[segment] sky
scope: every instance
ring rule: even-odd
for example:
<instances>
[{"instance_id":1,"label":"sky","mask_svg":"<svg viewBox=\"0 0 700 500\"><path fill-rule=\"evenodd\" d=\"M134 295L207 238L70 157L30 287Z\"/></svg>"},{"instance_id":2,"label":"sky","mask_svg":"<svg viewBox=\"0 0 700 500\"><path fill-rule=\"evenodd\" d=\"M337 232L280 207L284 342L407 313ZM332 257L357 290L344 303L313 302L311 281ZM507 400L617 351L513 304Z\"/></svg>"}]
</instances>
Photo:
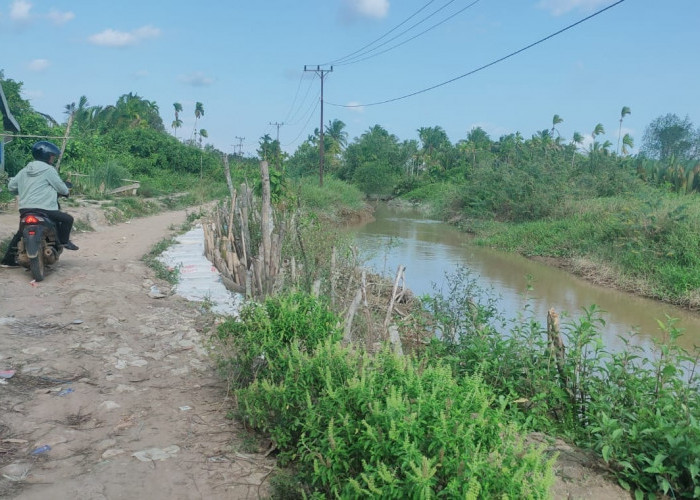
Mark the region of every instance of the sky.
<instances>
[{"instance_id":1,"label":"sky","mask_svg":"<svg viewBox=\"0 0 700 500\"><path fill-rule=\"evenodd\" d=\"M526 138L551 127L554 114L563 118L556 131L568 142L576 131L588 137L599 122L607 133L599 138L617 145L622 107L628 106L632 113L624 118L621 134L630 133L639 149L646 127L657 117L671 112L700 126L699 0L605 0L300 0L151 2L128 0L0 0L0 68L6 77L23 83L24 96L37 110L64 122L66 105L86 96L90 105L108 106L130 91L157 104L167 130L172 133L173 103L181 102L183 126L176 133L180 139L193 136L195 102L202 102L205 112L195 128L208 130L208 141L221 151L254 156L264 134L279 140L283 150L290 154L320 126L322 108L324 124L341 119L350 142L378 124L400 140L418 140L418 128L440 126L454 144L478 126L494 139L518 131ZM560 30L593 15L588 19L558 34Z\"/></svg>"}]
</instances>

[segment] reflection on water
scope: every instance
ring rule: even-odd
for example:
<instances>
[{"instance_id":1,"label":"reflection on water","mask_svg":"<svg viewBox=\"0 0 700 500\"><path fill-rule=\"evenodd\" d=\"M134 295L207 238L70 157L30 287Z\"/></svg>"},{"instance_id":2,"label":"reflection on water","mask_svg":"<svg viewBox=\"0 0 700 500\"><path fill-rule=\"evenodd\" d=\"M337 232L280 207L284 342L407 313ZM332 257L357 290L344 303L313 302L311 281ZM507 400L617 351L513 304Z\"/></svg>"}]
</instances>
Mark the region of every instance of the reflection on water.
<instances>
[{"instance_id":1,"label":"reflection on water","mask_svg":"<svg viewBox=\"0 0 700 500\"><path fill-rule=\"evenodd\" d=\"M700 315L668 305L588 283L561 270L516 255L470 245L468 236L445 223L424 218L416 212L395 211L380 203L375 212L375 221L357 228L356 241L368 259L367 265L379 272L393 276L399 264L406 266L406 284L417 295L432 294L435 286L439 290L446 282L446 275L452 274L458 266L466 266L475 274L481 287L493 290L493 294L499 298L499 307L507 318L515 318L528 307L538 322L545 325L547 310L552 307L563 317L562 323L581 316L584 309L594 304L604 311L605 326L601 329L608 349L618 350L625 344L619 337L629 339L630 343L648 346L653 338L661 338L661 332L657 320L666 321L666 316L680 319L678 325L686 331L679 344L691 351L694 345L700 345Z\"/></svg>"}]
</instances>

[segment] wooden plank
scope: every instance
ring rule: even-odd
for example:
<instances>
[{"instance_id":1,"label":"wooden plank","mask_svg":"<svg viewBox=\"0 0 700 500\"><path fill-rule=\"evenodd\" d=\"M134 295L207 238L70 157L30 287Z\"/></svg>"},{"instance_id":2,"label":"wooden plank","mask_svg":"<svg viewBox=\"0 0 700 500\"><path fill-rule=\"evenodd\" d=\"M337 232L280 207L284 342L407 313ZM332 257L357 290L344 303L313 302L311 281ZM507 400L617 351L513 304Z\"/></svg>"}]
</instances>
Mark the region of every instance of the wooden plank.
<instances>
[{"instance_id":1,"label":"wooden plank","mask_svg":"<svg viewBox=\"0 0 700 500\"><path fill-rule=\"evenodd\" d=\"M129 191L131 191L133 196L134 195L135 195L137 191L140 186L140 183L136 182L138 183L131 184L117 188L108 191L108 194L117 194Z\"/></svg>"}]
</instances>

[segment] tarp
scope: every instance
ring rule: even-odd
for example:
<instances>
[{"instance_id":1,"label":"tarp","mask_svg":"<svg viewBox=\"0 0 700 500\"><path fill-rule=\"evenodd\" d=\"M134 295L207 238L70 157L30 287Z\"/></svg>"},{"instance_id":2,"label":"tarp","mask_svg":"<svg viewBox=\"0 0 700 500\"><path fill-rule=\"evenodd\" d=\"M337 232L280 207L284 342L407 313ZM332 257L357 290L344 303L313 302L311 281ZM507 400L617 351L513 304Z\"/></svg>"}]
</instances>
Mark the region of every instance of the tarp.
<instances>
[{"instance_id":1,"label":"tarp","mask_svg":"<svg viewBox=\"0 0 700 500\"><path fill-rule=\"evenodd\" d=\"M179 268L179 280L175 288L175 293L189 300L201 302L207 301L212 304L212 311L218 314L233 316L237 317L243 299L241 295L230 291L223 285L220 273L204 255L204 234L202 226L199 225L186 233L176 238L177 243L166 250L159 258L166 266Z\"/></svg>"}]
</instances>

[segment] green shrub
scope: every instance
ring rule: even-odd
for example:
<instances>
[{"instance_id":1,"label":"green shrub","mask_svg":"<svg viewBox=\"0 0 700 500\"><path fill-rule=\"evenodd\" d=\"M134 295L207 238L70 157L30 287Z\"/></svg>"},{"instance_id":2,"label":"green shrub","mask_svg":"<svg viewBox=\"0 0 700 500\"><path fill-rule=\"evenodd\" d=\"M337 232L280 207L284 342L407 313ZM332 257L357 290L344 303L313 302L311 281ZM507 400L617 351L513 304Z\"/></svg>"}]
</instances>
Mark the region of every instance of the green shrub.
<instances>
[{"instance_id":1,"label":"green shrub","mask_svg":"<svg viewBox=\"0 0 700 500\"><path fill-rule=\"evenodd\" d=\"M567 437L579 445L596 451L611 466L624 488L635 489L638 497L659 492L677 498L700 498L700 384L696 375L700 353L692 357L676 343L681 334L672 321L661 325L668 337L649 352L631 345L621 353L609 353L604 350L600 330L603 324L598 307L592 306L578 319L561 325L565 348L559 364L547 341L547 329L534 320L524 317L507 329L490 301L481 304L474 298L484 296L468 273L449 277L448 295L426 299L425 304L436 323L430 327L442 333L442 340L433 342L426 355L431 359L441 359L452 367L455 376L481 375L497 396L519 403L511 406L512 418L533 430Z\"/></svg>"},{"instance_id":2,"label":"green shrub","mask_svg":"<svg viewBox=\"0 0 700 500\"><path fill-rule=\"evenodd\" d=\"M425 366L411 358L400 358L386 350L372 358L329 341L312 353L304 352L293 345L285 354L277 384L266 378L237 392L242 418L252 426L270 433L280 452L282 461L293 460L300 468L299 472L311 489L328 497L355 498L427 498L434 495L474 498L480 497L545 498L553 479L551 464L542 455L542 451L525 447L515 427L505 422L503 406L494 402L493 396L478 376L455 379L445 365Z\"/></svg>"},{"instance_id":3,"label":"green shrub","mask_svg":"<svg viewBox=\"0 0 700 500\"><path fill-rule=\"evenodd\" d=\"M551 464L540 450L526 447L515 426L506 422L505 400L497 400L478 375L454 378L451 368L440 363L431 364L408 357L398 357L386 349L374 356L341 346L332 322L309 318L328 318L316 308L323 305L308 295L294 294L279 300L268 300L265 305L246 308L239 322L231 320L219 328L218 339L235 343L236 364L258 375L250 385L240 384L236 394L239 417L253 427L270 435L280 453L281 463L293 463L307 496L353 498L425 498L437 495L463 498L546 498L553 479ZM254 365L264 355L264 368Z\"/></svg>"},{"instance_id":4,"label":"green shrub","mask_svg":"<svg viewBox=\"0 0 700 500\"><path fill-rule=\"evenodd\" d=\"M280 353L295 341L304 349L311 351L322 342L329 338L337 341L342 335L339 318L327 308L323 299L296 292L285 295L267 298L264 304L248 303L240 312L240 319L230 319L218 326L217 337L223 348L224 355L220 360L220 366L227 377L236 387L245 386L257 377L274 371L274 364L280 361Z\"/></svg>"}]
</instances>

